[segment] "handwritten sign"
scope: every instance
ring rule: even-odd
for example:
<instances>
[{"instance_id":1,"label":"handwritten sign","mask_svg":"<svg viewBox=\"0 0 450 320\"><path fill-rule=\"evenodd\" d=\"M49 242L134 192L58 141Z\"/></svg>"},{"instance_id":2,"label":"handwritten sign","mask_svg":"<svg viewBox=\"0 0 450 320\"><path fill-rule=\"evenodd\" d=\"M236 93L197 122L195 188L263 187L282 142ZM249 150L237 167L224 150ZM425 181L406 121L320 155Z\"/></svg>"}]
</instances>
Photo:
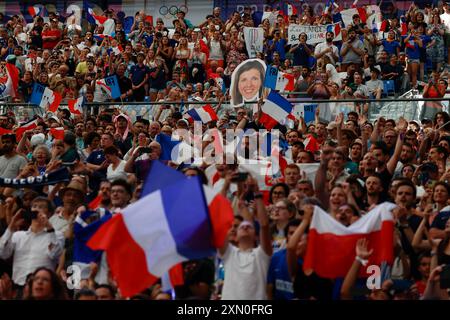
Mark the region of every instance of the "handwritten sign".
<instances>
[{"instance_id":1,"label":"handwritten sign","mask_svg":"<svg viewBox=\"0 0 450 320\"><path fill-rule=\"evenodd\" d=\"M306 43L312 45L312 44L321 43L326 41L326 35L327 31L335 31L336 27L339 23L336 23L332 25L317 25L319 26L311 25L289 25L288 30L288 44L294 45L299 43L299 37L301 33L306 33L308 38ZM334 41L338 41L342 40L342 35L340 32L334 39Z\"/></svg>"}]
</instances>

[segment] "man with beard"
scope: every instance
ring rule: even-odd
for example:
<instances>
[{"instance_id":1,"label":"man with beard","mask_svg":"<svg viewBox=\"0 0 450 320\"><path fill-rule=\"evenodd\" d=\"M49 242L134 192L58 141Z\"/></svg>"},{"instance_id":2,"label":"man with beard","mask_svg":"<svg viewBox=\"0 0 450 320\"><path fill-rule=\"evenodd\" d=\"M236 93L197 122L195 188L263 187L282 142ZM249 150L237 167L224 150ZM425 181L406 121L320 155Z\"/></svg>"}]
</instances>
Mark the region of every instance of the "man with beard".
<instances>
[{"instance_id":1,"label":"man with beard","mask_svg":"<svg viewBox=\"0 0 450 320\"><path fill-rule=\"evenodd\" d=\"M397 226L400 231L402 239L402 245L404 248L406 253L410 252L414 254L410 244L411 244L414 236L414 234L421 222L422 218L414 213L413 211L416 199L416 188L414 184L409 180L404 180L397 184L397 189L395 195L395 203L399 208L394 211L394 214L397 221Z\"/></svg>"},{"instance_id":2,"label":"man with beard","mask_svg":"<svg viewBox=\"0 0 450 320\"><path fill-rule=\"evenodd\" d=\"M383 196L382 195L383 189L383 185L380 176L376 174L375 174L368 176L365 182L365 184L367 192L367 208L364 208L368 211L375 206L383 202L384 200Z\"/></svg>"},{"instance_id":3,"label":"man with beard","mask_svg":"<svg viewBox=\"0 0 450 320\"><path fill-rule=\"evenodd\" d=\"M384 191L388 190L390 181L391 181L395 169L402 149L403 143L402 136L400 133L397 138L397 143L395 146L395 150L392 156L389 155L386 143L381 141L377 142L371 146L371 150L378 162L378 164L376 172L380 175L383 185L383 189Z\"/></svg>"},{"instance_id":4,"label":"man with beard","mask_svg":"<svg viewBox=\"0 0 450 320\"><path fill-rule=\"evenodd\" d=\"M416 154L414 149L412 145L408 143L404 142L402 148L399 161L396 168L394 175L396 176L401 174L401 171L404 165L413 163L415 159Z\"/></svg>"},{"instance_id":5,"label":"man with beard","mask_svg":"<svg viewBox=\"0 0 450 320\"><path fill-rule=\"evenodd\" d=\"M117 68L116 70L116 74L121 94L119 98L115 100L116 102L127 101L127 102L132 100L133 94L132 86L133 86L131 79L125 76L125 72L127 68L125 64L121 63Z\"/></svg>"},{"instance_id":6,"label":"man with beard","mask_svg":"<svg viewBox=\"0 0 450 320\"><path fill-rule=\"evenodd\" d=\"M302 66L301 73L300 77L297 80L295 86L295 91L298 92L306 92L311 85L313 80L310 70L308 66Z\"/></svg>"},{"instance_id":7,"label":"man with beard","mask_svg":"<svg viewBox=\"0 0 450 320\"><path fill-rule=\"evenodd\" d=\"M15 134L6 134L1 137L2 146L1 150L2 156L0 156L0 177L5 178L16 178L21 170L27 163L26 159L20 155L16 151L16 138Z\"/></svg>"},{"instance_id":8,"label":"man with beard","mask_svg":"<svg viewBox=\"0 0 450 320\"><path fill-rule=\"evenodd\" d=\"M332 32L327 32L326 35L326 42L322 43L319 43L316 47L314 52L314 56L317 60L321 59L325 56L326 56L330 59L331 63L335 66L337 64L335 63L339 61L339 53L338 49L334 44L333 46L334 33Z\"/></svg>"},{"instance_id":9,"label":"man with beard","mask_svg":"<svg viewBox=\"0 0 450 320\"><path fill-rule=\"evenodd\" d=\"M76 146L78 150L82 150L85 148L84 143L84 139L83 135L84 131L84 123L83 121L79 121L75 126L76 144Z\"/></svg>"},{"instance_id":10,"label":"man with beard","mask_svg":"<svg viewBox=\"0 0 450 320\"><path fill-rule=\"evenodd\" d=\"M348 31L348 41L343 43L341 50L342 62L342 71L346 71L349 64L356 64L357 68L361 66L362 60L362 56L365 54L364 49L364 44L357 38L356 29L352 28Z\"/></svg>"}]
</instances>

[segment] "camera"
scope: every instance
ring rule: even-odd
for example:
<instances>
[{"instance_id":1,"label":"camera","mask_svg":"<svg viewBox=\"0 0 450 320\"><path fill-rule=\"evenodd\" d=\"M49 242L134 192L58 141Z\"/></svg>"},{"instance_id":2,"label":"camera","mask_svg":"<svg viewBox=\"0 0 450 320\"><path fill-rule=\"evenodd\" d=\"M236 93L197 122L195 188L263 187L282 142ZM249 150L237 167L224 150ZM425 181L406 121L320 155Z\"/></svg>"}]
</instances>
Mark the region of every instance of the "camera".
<instances>
[{"instance_id":1,"label":"camera","mask_svg":"<svg viewBox=\"0 0 450 320\"><path fill-rule=\"evenodd\" d=\"M71 167L75 165L76 161L72 161L74 162L63 162L62 161L61 166L66 167Z\"/></svg>"},{"instance_id":2,"label":"camera","mask_svg":"<svg viewBox=\"0 0 450 320\"><path fill-rule=\"evenodd\" d=\"M234 175L234 177L230 180L233 182L243 182L247 180L249 173L247 172L238 172L238 173Z\"/></svg>"},{"instance_id":3,"label":"camera","mask_svg":"<svg viewBox=\"0 0 450 320\"><path fill-rule=\"evenodd\" d=\"M38 214L39 212L35 210L26 210L28 211L24 211L22 214L23 219L29 224L34 220L37 219Z\"/></svg>"},{"instance_id":4,"label":"camera","mask_svg":"<svg viewBox=\"0 0 450 320\"><path fill-rule=\"evenodd\" d=\"M440 285L441 289L446 289L450 288L450 264L448 264L444 266L440 275Z\"/></svg>"},{"instance_id":5,"label":"camera","mask_svg":"<svg viewBox=\"0 0 450 320\"><path fill-rule=\"evenodd\" d=\"M143 147L139 148L139 153L141 154L150 153L152 152L152 148L150 147Z\"/></svg>"}]
</instances>

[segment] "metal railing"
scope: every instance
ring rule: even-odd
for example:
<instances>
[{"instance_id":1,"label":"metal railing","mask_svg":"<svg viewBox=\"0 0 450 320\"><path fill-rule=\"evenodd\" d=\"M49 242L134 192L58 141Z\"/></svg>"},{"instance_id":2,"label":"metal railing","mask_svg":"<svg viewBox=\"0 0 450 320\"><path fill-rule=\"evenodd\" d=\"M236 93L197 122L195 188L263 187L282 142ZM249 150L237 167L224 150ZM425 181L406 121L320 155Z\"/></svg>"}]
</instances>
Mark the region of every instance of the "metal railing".
<instances>
[{"instance_id":1,"label":"metal railing","mask_svg":"<svg viewBox=\"0 0 450 320\"><path fill-rule=\"evenodd\" d=\"M366 100L345 99L335 100L325 100L321 99L313 100L310 98L287 98L294 106L303 105L317 105L320 110L320 118L324 120L331 121L337 113L342 112L345 114L351 111L359 111L365 113L370 121L374 121L377 117L382 116L389 118L396 119L403 117L408 120L420 120L425 117L430 118L438 111L449 111L450 99L450 94L446 94L444 98L424 98L416 91L409 91L403 95L397 98L385 98L377 100L372 99ZM115 107L126 112L134 119L138 116L144 117L151 120L158 110L157 106L166 105L176 106L186 111L189 106L196 106L208 104L215 106L221 103L221 107L215 111L221 116L227 110L233 110L229 100L221 102L215 100L210 100L206 101L170 101L148 102L100 102L86 103L84 106L84 116L95 115L102 108ZM36 114L43 116L45 114L45 110L35 105L28 103L22 103L0 102L0 114L4 114L8 111L12 111L21 122L21 118L31 118ZM258 101L245 102L245 106L250 107L258 103ZM67 103L61 103L61 106L67 106Z\"/></svg>"}]
</instances>

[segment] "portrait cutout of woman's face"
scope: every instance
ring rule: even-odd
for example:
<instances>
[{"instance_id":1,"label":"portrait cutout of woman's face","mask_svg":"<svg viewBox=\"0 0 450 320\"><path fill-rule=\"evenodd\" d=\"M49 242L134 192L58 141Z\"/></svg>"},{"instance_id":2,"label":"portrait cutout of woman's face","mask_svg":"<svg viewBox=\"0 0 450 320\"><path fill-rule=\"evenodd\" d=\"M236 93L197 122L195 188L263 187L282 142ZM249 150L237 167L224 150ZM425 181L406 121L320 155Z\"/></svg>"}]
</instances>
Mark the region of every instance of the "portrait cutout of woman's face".
<instances>
[{"instance_id":1,"label":"portrait cutout of woman's face","mask_svg":"<svg viewBox=\"0 0 450 320\"><path fill-rule=\"evenodd\" d=\"M262 85L262 80L259 71L256 69L250 69L250 70L243 72L239 78L238 89L242 96L246 100L250 100L255 97L258 93Z\"/></svg>"}]
</instances>

